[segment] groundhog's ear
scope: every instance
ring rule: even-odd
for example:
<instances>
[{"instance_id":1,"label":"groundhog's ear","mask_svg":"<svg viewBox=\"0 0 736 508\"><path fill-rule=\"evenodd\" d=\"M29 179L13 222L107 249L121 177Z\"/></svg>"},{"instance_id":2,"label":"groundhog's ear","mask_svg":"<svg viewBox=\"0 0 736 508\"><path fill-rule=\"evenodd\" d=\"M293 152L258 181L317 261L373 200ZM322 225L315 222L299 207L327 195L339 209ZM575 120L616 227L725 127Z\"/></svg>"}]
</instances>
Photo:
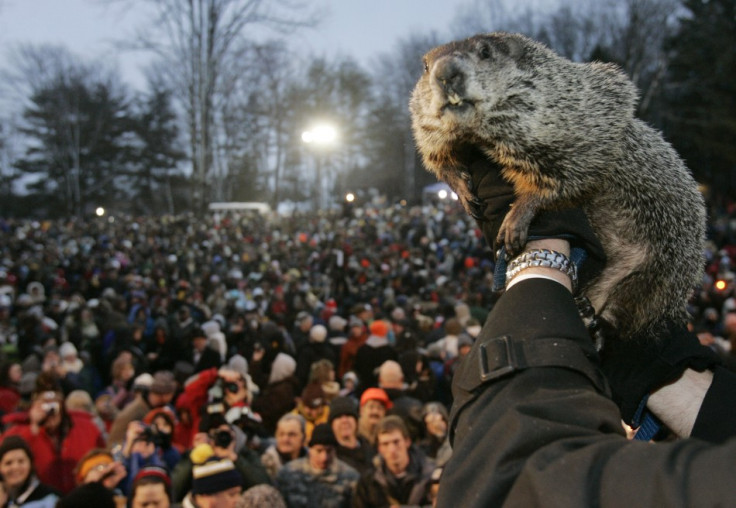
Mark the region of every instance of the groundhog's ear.
<instances>
[{"instance_id":1,"label":"groundhog's ear","mask_svg":"<svg viewBox=\"0 0 736 508\"><path fill-rule=\"evenodd\" d=\"M512 60L519 60L524 54L526 45L520 40L515 37L508 37L504 39L506 53Z\"/></svg>"}]
</instances>

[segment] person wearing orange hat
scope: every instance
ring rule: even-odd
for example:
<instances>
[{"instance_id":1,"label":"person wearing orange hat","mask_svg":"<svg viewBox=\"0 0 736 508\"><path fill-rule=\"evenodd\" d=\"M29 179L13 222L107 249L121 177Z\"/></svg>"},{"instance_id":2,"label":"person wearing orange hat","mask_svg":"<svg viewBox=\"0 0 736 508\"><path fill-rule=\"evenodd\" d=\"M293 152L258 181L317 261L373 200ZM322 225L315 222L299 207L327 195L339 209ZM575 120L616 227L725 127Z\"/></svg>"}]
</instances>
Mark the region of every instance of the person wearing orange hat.
<instances>
[{"instance_id":1,"label":"person wearing orange hat","mask_svg":"<svg viewBox=\"0 0 736 508\"><path fill-rule=\"evenodd\" d=\"M369 327L370 335L363 345L357 351L354 367L358 376L361 389L364 390L368 388L378 386L377 371L378 367L388 360L398 361L398 354L388 341L388 333L391 326L389 322L382 320L374 320Z\"/></svg>"},{"instance_id":2,"label":"person wearing orange hat","mask_svg":"<svg viewBox=\"0 0 736 508\"><path fill-rule=\"evenodd\" d=\"M360 401L360 407L358 423L358 433L374 446L376 442L376 432L379 424L388 411L393 405L386 392L380 388L369 388L363 392Z\"/></svg>"}]
</instances>

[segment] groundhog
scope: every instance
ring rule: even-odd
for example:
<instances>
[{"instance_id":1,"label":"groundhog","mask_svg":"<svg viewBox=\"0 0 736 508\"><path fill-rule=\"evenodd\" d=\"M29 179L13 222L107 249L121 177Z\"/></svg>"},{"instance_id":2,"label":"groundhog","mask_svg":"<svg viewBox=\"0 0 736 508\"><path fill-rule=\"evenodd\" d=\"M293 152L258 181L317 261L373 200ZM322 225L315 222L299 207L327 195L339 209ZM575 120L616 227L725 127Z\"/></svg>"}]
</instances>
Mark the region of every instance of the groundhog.
<instances>
[{"instance_id":1,"label":"groundhog","mask_svg":"<svg viewBox=\"0 0 736 508\"><path fill-rule=\"evenodd\" d=\"M667 319L687 320L686 301L702 277L705 212L704 200L685 164L660 134L634 116L638 94L635 86L620 69L609 63L573 63L525 36L507 33L480 35L434 48L424 56L424 72L413 91L410 103L414 136L426 167L455 190L467 211L479 219L479 204L474 201L463 155L470 145L501 167L501 176L513 186L515 197L511 210L504 219L498 237L510 252L517 253L526 242L528 225L538 211L582 207L608 256L605 270L579 292L589 299L597 313L624 339L643 334L657 334Z\"/></svg>"}]
</instances>

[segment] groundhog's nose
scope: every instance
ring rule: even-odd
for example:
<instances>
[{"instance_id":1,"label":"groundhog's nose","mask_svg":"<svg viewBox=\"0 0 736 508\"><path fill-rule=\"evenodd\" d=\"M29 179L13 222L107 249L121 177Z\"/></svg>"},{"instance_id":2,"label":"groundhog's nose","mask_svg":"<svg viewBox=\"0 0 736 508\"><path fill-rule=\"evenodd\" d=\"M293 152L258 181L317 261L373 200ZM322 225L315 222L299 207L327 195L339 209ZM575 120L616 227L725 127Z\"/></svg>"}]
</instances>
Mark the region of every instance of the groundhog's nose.
<instances>
[{"instance_id":1,"label":"groundhog's nose","mask_svg":"<svg viewBox=\"0 0 736 508\"><path fill-rule=\"evenodd\" d=\"M460 67L454 59L450 58L443 58L436 62L434 70L434 78L439 86L449 95L461 94L464 88L465 76Z\"/></svg>"}]
</instances>

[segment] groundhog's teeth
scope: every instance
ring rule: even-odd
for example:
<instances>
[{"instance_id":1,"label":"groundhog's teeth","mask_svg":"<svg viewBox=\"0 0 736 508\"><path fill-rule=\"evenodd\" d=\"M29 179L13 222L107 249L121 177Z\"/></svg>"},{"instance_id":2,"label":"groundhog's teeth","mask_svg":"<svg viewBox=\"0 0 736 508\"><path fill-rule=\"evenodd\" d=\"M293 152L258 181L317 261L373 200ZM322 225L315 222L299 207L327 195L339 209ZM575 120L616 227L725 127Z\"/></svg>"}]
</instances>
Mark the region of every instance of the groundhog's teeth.
<instances>
[{"instance_id":1,"label":"groundhog's teeth","mask_svg":"<svg viewBox=\"0 0 736 508\"><path fill-rule=\"evenodd\" d=\"M463 101L461 97L460 97L456 94L451 94L449 95L448 96L448 100L451 105L461 105Z\"/></svg>"}]
</instances>

